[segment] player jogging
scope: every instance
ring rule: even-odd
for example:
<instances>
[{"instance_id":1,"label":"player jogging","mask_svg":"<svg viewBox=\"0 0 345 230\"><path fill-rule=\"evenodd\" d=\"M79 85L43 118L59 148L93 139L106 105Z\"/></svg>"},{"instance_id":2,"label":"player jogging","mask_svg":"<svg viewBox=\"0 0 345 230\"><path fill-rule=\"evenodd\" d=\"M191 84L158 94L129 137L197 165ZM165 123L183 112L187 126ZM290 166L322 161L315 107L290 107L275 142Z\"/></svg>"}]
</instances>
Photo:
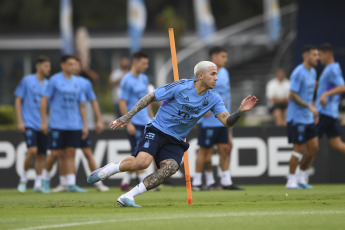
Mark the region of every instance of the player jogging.
<instances>
[{"instance_id":1,"label":"player jogging","mask_svg":"<svg viewBox=\"0 0 345 230\"><path fill-rule=\"evenodd\" d=\"M293 143L293 152L289 164L289 174L286 186L287 189L296 189L303 188L308 189L313 188L307 182L306 177L308 173L307 170L312 161L315 154L318 150L318 140L316 127L318 112L312 104L316 80L316 72L314 68L318 63L318 50L313 45L305 45L302 51L303 63L297 66L292 73L290 79L290 98L287 111L287 131L289 143ZM298 178L295 173L300 160L300 173Z\"/></svg>"},{"instance_id":2,"label":"player jogging","mask_svg":"<svg viewBox=\"0 0 345 230\"><path fill-rule=\"evenodd\" d=\"M217 67L214 63L207 61L201 61L194 67L195 80L188 80L184 79L161 87L143 97L128 113L111 123L111 128L115 129L121 126L125 126L134 115L154 101L164 101L154 119L146 127L135 150L131 156L124 159L118 163L110 163L103 167L93 172L88 178L88 183L93 183L106 178L116 173L147 168L154 159L159 170L147 176L143 181L128 192L120 196L117 201L120 206L129 207L141 207L135 204L134 197L158 186L166 179L177 172L181 163L184 152L188 149L189 145L184 139L199 119L203 117L210 109L222 123L224 126L229 127L233 126L243 113L253 108L258 101L256 97L247 96L242 102L238 110L231 115L229 113L225 107L221 98L217 92L212 89L216 86L217 76Z\"/></svg>"}]
</instances>

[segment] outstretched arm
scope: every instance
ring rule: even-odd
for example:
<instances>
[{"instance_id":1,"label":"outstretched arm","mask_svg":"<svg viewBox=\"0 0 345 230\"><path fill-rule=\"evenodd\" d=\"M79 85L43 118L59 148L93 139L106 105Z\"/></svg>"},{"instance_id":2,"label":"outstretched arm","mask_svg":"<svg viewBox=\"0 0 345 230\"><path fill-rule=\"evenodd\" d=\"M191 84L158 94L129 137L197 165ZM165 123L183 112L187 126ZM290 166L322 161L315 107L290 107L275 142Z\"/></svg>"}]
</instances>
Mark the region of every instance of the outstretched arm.
<instances>
[{"instance_id":1,"label":"outstretched arm","mask_svg":"<svg viewBox=\"0 0 345 230\"><path fill-rule=\"evenodd\" d=\"M123 127L128 124L132 117L136 114L141 110L146 107L152 102L156 100L154 93L153 92L146 95L137 102L137 103L128 113L121 117L110 123L110 127L115 130L117 128L120 126Z\"/></svg>"},{"instance_id":2,"label":"outstretched arm","mask_svg":"<svg viewBox=\"0 0 345 230\"><path fill-rule=\"evenodd\" d=\"M216 116L221 122L223 125L229 128L234 125L243 114L243 113L248 111L252 109L256 104L258 101L258 99L254 96L249 95L244 99L243 100L240 106L235 112L230 115L227 111L225 111L221 113Z\"/></svg>"}]
</instances>

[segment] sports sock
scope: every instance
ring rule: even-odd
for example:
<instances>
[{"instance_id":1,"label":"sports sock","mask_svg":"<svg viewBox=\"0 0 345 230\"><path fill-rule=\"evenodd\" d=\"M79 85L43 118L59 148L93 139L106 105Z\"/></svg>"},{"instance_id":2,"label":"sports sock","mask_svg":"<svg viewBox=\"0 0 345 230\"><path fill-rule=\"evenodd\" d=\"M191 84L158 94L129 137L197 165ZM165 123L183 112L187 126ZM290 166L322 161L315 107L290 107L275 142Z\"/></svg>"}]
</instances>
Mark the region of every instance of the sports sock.
<instances>
[{"instance_id":1,"label":"sports sock","mask_svg":"<svg viewBox=\"0 0 345 230\"><path fill-rule=\"evenodd\" d=\"M132 174L131 174L127 172L126 173L125 172L121 182L121 185L126 184L128 184L129 185L131 180Z\"/></svg>"},{"instance_id":2,"label":"sports sock","mask_svg":"<svg viewBox=\"0 0 345 230\"><path fill-rule=\"evenodd\" d=\"M228 170L226 171L222 171L221 176L220 184L223 186L228 186L232 185L232 179L231 181L230 171Z\"/></svg>"},{"instance_id":3,"label":"sports sock","mask_svg":"<svg viewBox=\"0 0 345 230\"><path fill-rule=\"evenodd\" d=\"M107 177L108 177L116 173L121 172L119 168L122 161L118 162L120 163L112 163L108 165L105 169L106 169L106 173Z\"/></svg>"},{"instance_id":4,"label":"sports sock","mask_svg":"<svg viewBox=\"0 0 345 230\"><path fill-rule=\"evenodd\" d=\"M141 173L137 175L140 182L144 182L143 181L146 177L147 176L146 173Z\"/></svg>"},{"instance_id":5,"label":"sports sock","mask_svg":"<svg viewBox=\"0 0 345 230\"><path fill-rule=\"evenodd\" d=\"M206 186L211 186L209 185L215 184L214 175L213 177L213 173L212 171L210 172L205 172L206 180Z\"/></svg>"},{"instance_id":6,"label":"sports sock","mask_svg":"<svg viewBox=\"0 0 345 230\"><path fill-rule=\"evenodd\" d=\"M23 171L23 172L20 178L20 183L27 183L27 175L28 171Z\"/></svg>"},{"instance_id":7,"label":"sports sock","mask_svg":"<svg viewBox=\"0 0 345 230\"><path fill-rule=\"evenodd\" d=\"M301 170L300 168L298 175L298 182L305 184L309 183L308 182L308 177L309 175L307 170Z\"/></svg>"},{"instance_id":8,"label":"sports sock","mask_svg":"<svg viewBox=\"0 0 345 230\"><path fill-rule=\"evenodd\" d=\"M76 183L76 175L74 174L67 174L66 178L67 176L67 181L68 185L75 185Z\"/></svg>"},{"instance_id":9,"label":"sports sock","mask_svg":"<svg viewBox=\"0 0 345 230\"><path fill-rule=\"evenodd\" d=\"M140 183L128 192L125 194L123 195L125 196L134 197L143 193L147 191L147 190L144 184L143 183L142 181L141 183Z\"/></svg>"},{"instance_id":10,"label":"sports sock","mask_svg":"<svg viewBox=\"0 0 345 230\"><path fill-rule=\"evenodd\" d=\"M67 175L63 175L65 176L61 176L59 177L60 181L60 185L67 186L68 184L68 182Z\"/></svg>"},{"instance_id":11,"label":"sports sock","mask_svg":"<svg viewBox=\"0 0 345 230\"><path fill-rule=\"evenodd\" d=\"M193 177L192 184L192 186L201 186L202 184L202 174L201 172L199 173L196 172Z\"/></svg>"},{"instance_id":12,"label":"sports sock","mask_svg":"<svg viewBox=\"0 0 345 230\"><path fill-rule=\"evenodd\" d=\"M50 177L49 172L45 169L43 169L43 175L42 173L43 177L43 180L50 181Z\"/></svg>"},{"instance_id":13,"label":"sports sock","mask_svg":"<svg viewBox=\"0 0 345 230\"><path fill-rule=\"evenodd\" d=\"M297 183L297 178L296 174L289 174L288 177L288 184L290 182Z\"/></svg>"},{"instance_id":14,"label":"sports sock","mask_svg":"<svg viewBox=\"0 0 345 230\"><path fill-rule=\"evenodd\" d=\"M35 181L34 184L34 188L41 188L42 186L42 176L40 175L36 175Z\"/></svg>"}]
</instances>

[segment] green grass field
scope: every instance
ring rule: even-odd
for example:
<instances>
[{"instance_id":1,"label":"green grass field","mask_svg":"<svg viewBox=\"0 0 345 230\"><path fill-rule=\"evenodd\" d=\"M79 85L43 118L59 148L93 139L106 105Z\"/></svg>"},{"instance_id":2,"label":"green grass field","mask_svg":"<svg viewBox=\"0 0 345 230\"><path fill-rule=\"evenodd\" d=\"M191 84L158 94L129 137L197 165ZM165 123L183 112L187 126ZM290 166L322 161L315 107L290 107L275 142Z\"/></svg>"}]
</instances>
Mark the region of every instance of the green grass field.
<instances>
[{"instance_id":1,"label":"green grass field","mask_svg":"<svg viewBox=\"0 0 345 230\"><path fill-rule=\"evenodd\" d=\"M176 230L189 229L254 229L258 230L265 229L280 230L287 229L291 230L300 229L345 229L345 185L316 185L313 190L286 190L283 185L263 186L245 186L246 191L215 191L193 192L193 205L187 205L185 187L164 187L158 192L148 192L136 198L136 203L142 205L142 208L121 208L116 205L116 199L122 194L118 188L112 188L110 192L100 193L93 188L86 194L67 193L51 194L35 194L30 190L24 194L20 194L13 190L0 190L0 229L48 229L52 228L59 229L92 229L96 230L107 229L172 229Z\"/></svg>"}]
</instances>

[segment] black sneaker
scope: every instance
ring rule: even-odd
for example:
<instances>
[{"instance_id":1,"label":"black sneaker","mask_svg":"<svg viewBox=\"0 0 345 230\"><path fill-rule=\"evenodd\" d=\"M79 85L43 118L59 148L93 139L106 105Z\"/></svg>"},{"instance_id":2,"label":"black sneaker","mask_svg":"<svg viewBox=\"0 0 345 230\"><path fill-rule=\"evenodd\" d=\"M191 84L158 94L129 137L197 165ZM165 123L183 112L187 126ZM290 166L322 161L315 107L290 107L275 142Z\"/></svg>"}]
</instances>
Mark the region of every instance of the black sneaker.
<instances>
[{"instance_id":1,"label":"black sneaker","mask_svg":"<svg viewBox=\"0 0 345 230\"><path fill-rule=\"evenodd\" d=\"M197 186L192 186L192 190L195 191L204 191L203 186L201 185Z\"/></svg>"},{"instance_id":2,"label":"black sneaker","mask_svg":"<svg viewBox=\"0 0 345 230\"><path fill-rule=\"evenodd\" d=\"M243 190L245 189L241 187L234 184L227 186L222 186L223 190Z\"/></svg>"},{"instance_id":3,"label":"black sneaker","mask_svg":"<svg viewBox=\"0 0 345 230\"><path fill-rule=\"evenodd\" d=\"M219 190L219 189L216 184L212 184L212 185L207 186L207 190Z\"/></svg>"}]
</instances>

